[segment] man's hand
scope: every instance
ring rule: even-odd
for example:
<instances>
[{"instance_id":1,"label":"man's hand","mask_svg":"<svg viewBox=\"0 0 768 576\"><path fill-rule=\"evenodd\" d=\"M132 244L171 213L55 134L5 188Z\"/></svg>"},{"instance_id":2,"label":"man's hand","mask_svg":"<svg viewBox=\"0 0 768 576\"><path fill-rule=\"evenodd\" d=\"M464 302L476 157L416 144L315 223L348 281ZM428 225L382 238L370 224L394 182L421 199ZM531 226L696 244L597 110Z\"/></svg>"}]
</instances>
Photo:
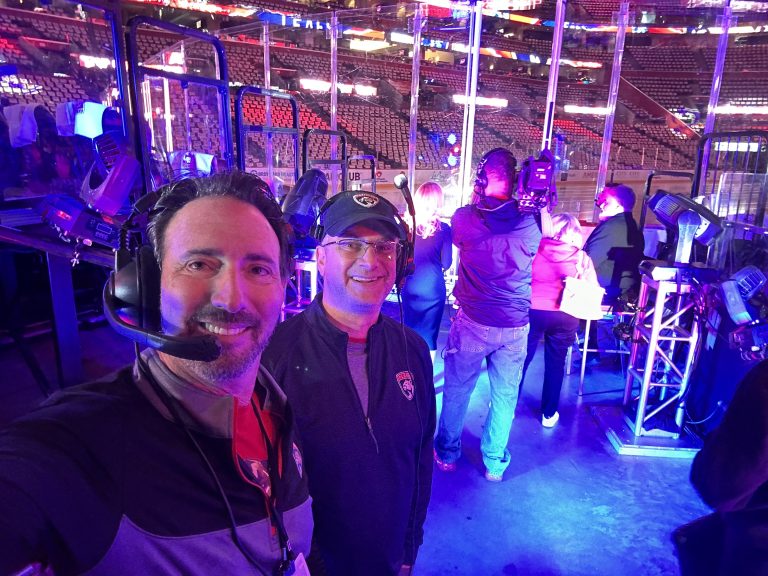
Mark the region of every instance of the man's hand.
<instances>
[{"instance_id":1,"label":"man's hand","mask_svg":"<svg viewBox=\"0 0 768 576\"><path fill-rule=\"evenodd\" d=\"M400 569L398 573L398 576L411 576L413 568L413 566L411 565L403 564Z\"/></svg>"}]
</instances>

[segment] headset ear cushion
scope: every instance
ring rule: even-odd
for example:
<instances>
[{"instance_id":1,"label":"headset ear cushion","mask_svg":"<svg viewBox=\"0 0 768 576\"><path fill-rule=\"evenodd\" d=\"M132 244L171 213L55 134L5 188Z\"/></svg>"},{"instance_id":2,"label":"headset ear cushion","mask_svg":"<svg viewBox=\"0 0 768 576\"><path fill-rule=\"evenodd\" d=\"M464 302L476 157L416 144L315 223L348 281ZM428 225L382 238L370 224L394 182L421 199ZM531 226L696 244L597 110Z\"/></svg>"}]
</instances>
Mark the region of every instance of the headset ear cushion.
<instances>
[{"instance_id":1,"label":"headset ear cushion","mask_svg":"<svg viewBox=\"0 0 768 576\"><path fill-rule=\"evenodd\" d=\"M486 158L483 158L480 162L477 168L474 187L473 191L476 195L481 196L485 196L485 190L487 186L488 182L487 177L485 170L485 166Z\"/></svg>"},{"instance_id":2,"label":"headset ear cushion","mask_svg":"<svg viewBox=\"0 0 768 576\"><path fill-rule=\"evenodd\" d=\"M314 239L317 243L321 242L324 234L324 230L323 226L319 224L319 215L317 221L311 226L310 231L310 237Z\"/></svg>"},{"instance_id":3,"label":"headset ear cushion","mask_svg":"<svg viewBox=\"0 0 768 576\"><path fill-rule=\"evenodd\" d=\"M140 314L143 327L150 329L158 329L160 324L160 281L161 273L152 248L148 245L142 245L139 250L136 257L138 276L138 282L140 298Z\"/></svg>"},{"instance_id":4,"label":"headset ear cushion","mask_svg":"<svg viewBox=\"0 0 768 576\"><path fill-rule=\"evenodd\" d=\"M415 248L415 237L407 226L403 221L403 228L405 232L405 243L404 247L400 252L397 261L396 276L395 285L401 289L406 278L415 272L414 256Z\"/></svg>"},{"instance_id":5,"label":"headset ear cushion","mask_svg":"<svg viewBox=\"0 0 768 576\"><path fill-rule=\"evenodd\" d=\"M119 307L125 307L125 306L137 308L141 305L137 263L133 257L129 263L113 273L112 292L112 296L119 301Z\"/></svg>"},{"instance_id":6,"label":"headset ear cushion","mask_svg":"<svg viewBox=\"0 0 768 576\"><path fill-rule=\"evenodd\" d=\"M480 196L484 195L484 192L486 183L484 177L483 179L484 173L480 170L476 175L475 182L473 190L475 194Z\"/></svg>"}]
</instances>

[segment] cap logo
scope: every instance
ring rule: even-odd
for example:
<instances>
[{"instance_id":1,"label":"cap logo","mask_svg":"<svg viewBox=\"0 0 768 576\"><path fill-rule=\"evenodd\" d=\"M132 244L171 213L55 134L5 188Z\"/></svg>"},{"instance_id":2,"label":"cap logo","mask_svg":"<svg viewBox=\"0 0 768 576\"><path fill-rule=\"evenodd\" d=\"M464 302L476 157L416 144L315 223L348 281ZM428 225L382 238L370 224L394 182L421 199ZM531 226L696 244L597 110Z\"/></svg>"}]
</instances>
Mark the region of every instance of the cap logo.
<instances>
[{"instance_id":1,"label":"cap logo","mask_svg":"<svg viewBox=\"0 0 768 576\"><path fill-rule=\"evenodd\" d=\"M414 392L413 377L409 371L402 371L396 374L396 379L401 390L404 396L408 401L412 400L414 396Z\"/></svg>"},{"instance_id":2,"label":"cap logo","mask_svg":"<svg viewBox=\"0 0 768 576\"><path fill-rule=\"evenodd\" d=\"M375 206L379 203L379 198L370 194L357 194L353 196L354 202L361 206L365 208L371 208Z\"/></svg>"}]
</instances>

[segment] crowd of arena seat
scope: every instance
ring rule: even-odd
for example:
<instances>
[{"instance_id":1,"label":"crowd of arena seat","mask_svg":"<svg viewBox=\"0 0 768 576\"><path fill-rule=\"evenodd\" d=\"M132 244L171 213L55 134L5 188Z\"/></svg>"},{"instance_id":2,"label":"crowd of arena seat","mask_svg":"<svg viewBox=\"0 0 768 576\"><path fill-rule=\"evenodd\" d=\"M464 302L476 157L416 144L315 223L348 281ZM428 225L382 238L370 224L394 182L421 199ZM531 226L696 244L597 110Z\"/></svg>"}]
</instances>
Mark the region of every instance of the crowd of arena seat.
<instances>
[{"instance_id":1,"label":"crowd of arena seat","mask_svg":"<svg viewBox=\"0 0 768 576\"><path fill-rule=\"evenodd\" d=\"M59 102L88 98L85 91L73 77L54 77L34 68L34 60L19 46L18 37L44 38L68 42L78 51L101 56L110 54L111 40L105 22L0 7L0 56L20 67L19 75L42 88L36 93L11 92L4 95L10 103L43 103L52 111ZM546 99L547 82L484 70L479 79L480 95L500 95L511 101L508 111L477 110L475 132L476 150L507 145L524 157L536 152L541 143L541 115ZM714 47L698 45L694 47L672 46L629 46L625 66L636 86L667 109L690 106L708 93L707 74L690 74L714 65ZM402 167L408 160L408 121L404 110L380 99L342 98L338 111L338 125L356 140L349 148L352 155L376 149L382 167ZM696 142L682 139L663 125L654 123L641 105L624 100L623 105L632 111L633 125L616 122L613 159L616 167L652 166L661 157L671 166L691 166ZM218 127L211 124L214 113L210 99L193 98L186 104L182 93L175 88L170 95L174 111L170 122L174 147L198 147L218 154ZM768 46L731 45L721 99L737 103L765 105L768 100L768 81L755 74L741 78L732 73L738 70L763 70L768 68ZM342 50L338 61L339 81L346 83L386 81L405 97L410 91L411 66L400 58L364 57ZM446 147L436 143L431 134L461 133L461 109L449 106L449 110L420 109L417 147L419 168L444 168ZM573 166L596 168L602 131L601 120L586 120L558 116L555 126L567 137ZM272 66L295 72L295 78L329 79L331 60L326 52L286 46L271 47ZM263 85L263 51L258 42L225 40L230 80L238 84ZM433 81L433 91L444 91L447 96L464 93L466 80L463 66L421 65L421 79ZM560 82L558 104L604 105L607 87ZM299 92L301 127L329 127L329 103L326 97ZM500 49L536 53L545 61L551 49L551 42L538 38L524 40L485 35L489 45ZM165 32L144 29L139 37L140 59L147 61L175 44L180 38ZM562 57L606 63L613 59L609 46L588 47L574 41L565 44ZM210 65L210 48L190 43L186 51L187 59ZM313 8L270 0L258 1L263 7L306 14ZM263 122L263 104L248 104L245 113L249 122ZM589 1L583 5L593 16L611 10L611 3ZM329 154L329 143L314 139L310 152L316 157ZM285 123L285 103L273 103L273 124ZM427 28L426 34L438 38L458 35ZM248 161L254 166L264 166L265 159L256 155ZM282 143L278 145L281 158L291 150ZM681 70L680 77L670 78L670 70ZM158 128L158 138L164 138L163 129Z\"/></svg>"},{"instance_id":2,"label":"crowd of arena seat","mask_svg":"<svg viewBox=\"0 0 768 576\"><path fill-rule=\"evenodd\" d=\"M0 56L4 62L9 62L24 66L32 66L33 62L29 56L21 50L17 41L13 39L0 37Z\"/></svg>"},{"instance_id":3,"label":"crowd of arena seat","mask_svg":"<svg viewBox=\"0 0 768 576\"><path fill-rule=\"evenodd\" d=\"M648 71L668 71L672 70L691 71L695 71L701 68L701 63L696 57L696 52L691 49L686 49L679 46L651 46L647 47L631 46L626 48L632 55L635 61L640 64L640 69Z\"/></svg>"},{"instance_id":4,"label":"crowd of arena seat","mask_svg":"<svg viewBox=\"0 0 768 576\"><path fill-rule=\"evenodd\" d=\"M694 8L689 8L687 3L683 0L655 0L652 2L649 0L641 1L635 3L634 7L645 8L648 12L656 11L660 14L670 15L675 14L682 16L688 15L689 16L704 12L703 10ZM615 21L615 16L618 12L620 7L620 0L580 0L579 5L594 21L607 23Z\"/></svg>"}]
</instances>

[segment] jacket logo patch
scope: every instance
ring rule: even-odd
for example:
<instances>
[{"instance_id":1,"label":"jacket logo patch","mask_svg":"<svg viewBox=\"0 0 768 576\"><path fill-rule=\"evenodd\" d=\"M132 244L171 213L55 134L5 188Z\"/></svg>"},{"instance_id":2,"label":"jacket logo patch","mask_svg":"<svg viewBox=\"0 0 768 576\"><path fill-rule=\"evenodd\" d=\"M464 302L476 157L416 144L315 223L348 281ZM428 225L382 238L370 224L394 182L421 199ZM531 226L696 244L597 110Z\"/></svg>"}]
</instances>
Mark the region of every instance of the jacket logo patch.
<instances>
[{"instance_id":1,"label":"jacket logo patch","mask_svg":"<svg viewBox=\"0 0 768 576\"><path fill-rule=\"evenodd\" d=\"M299 449L295 443L294 443L292 447L292 455L296 465L299 475L299 477L303 477L303 459Z\"/></svg>"},{"instance_id":2,"label":"jacket logo patch","mask_svg":"<svg viewBox=\"0 0 768 576\"><path fill-rule=\"evenodd\" d=\"M414 396L414 392L413 377L409 371L403 371L396 374L396 379L401 390L401 391L407 400L411 401Z\"/></svg>"}]
</instances>

